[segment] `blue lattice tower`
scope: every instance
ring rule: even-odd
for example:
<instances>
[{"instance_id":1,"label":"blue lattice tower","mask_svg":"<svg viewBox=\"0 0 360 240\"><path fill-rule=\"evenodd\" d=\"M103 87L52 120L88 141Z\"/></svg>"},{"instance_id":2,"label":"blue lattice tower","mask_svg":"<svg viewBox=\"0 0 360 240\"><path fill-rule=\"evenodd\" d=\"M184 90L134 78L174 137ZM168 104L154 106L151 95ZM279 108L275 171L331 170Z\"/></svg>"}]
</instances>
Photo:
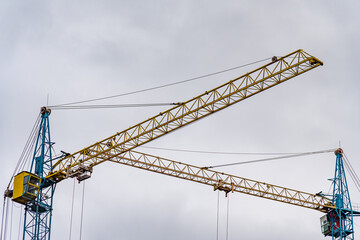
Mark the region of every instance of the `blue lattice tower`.
<instances>
[{"instance_id":1,"label":"blue lattice tower","mask_svg":"<svg viewBox=\"0 0 360 240\"><path fill-rule=\"evenodd\" d=\"M37 197L31 201L27 202L25 205L25 211L24 226L23 239L42 240L50 240L50 235L52 212L53 196L56 184L50 180L45 179L45 177L52 169L52 162L53 158L52 153L52 144L50 137L50 132L49 117L51 110L45 107L41 107L41 122L38 129L35 147L30 169L30 173L36 176L40 179L40 186Z\"/></svg>"},{"instance_id":2,"label":"blue lattice tower","mask_svg":"<svg viewBox=\"0 0 360 240\"><path fill-rule=\"evenodd\" d=\"M341 240L354 240L353 221L353 210L351 204L349 192L345 174L344 166L343 161L343 150L340 148L335 151L336 158L336 162L335 175L333 182L333 191L332 202L337 208L332 210L328 212L328 218L330 222L332 239Z\"/></svg>"}]
</instances>

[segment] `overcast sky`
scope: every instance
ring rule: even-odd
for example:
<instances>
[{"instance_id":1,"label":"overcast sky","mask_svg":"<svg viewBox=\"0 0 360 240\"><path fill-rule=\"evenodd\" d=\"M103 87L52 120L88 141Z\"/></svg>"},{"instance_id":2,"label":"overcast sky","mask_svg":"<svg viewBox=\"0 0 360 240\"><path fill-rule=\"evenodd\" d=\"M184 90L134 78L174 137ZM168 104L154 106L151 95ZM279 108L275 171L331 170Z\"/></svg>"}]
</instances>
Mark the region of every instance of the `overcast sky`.
<instances>
[{"instance_id":1,"label":"overcast sky","mask_svg":"<svg viewBox=\"0 0 360 240\"><path fill-rule=\"evenodd\" d=\"M307 1L135 1L38 1L0 1L0 106L1 110L0 127L0 185L3 192L6 187L41 107L119 94L176 82L271 57L284 55L301 48L323 61L324 65L256 96L150 143L145 146L206 151L240 152L307 152L342 147L359 175L360 91L358 64L360 33L359 1ZM201 240L216 239L217 194L211 187L111 163L105 163L95 168L91 179L86 181L82 240L109 239L140 240L145 239L196 239ZM230 195L229 239L313 240L322 238L319 219L323 214L315 211L235 193ZM50 115L52 137L56 151L74 152L163 111L166 107L54 111ZM334 176L335 154L328 153L302 158L224 168L218 170L311 193L328 192L331 183L327 180ZM243 74L258 66L252 66L221 75L163 89L99 102L105 104L181 102ZM55 192L52 232L52 240L69 239L73 178L59 183ZM141 148L137 150L204 167L210 163L224 163L249 160L249 157L178 152ZM82 184L76 184L76 192L72 239L79 239ZM226 239L226 200L221 192L219 239ZM13 213L12 238L17 239L20 212L15 204ZM348 175L352 202L360 204L360 195ZM360 220L355 218L356 239L360 234Z\"/></svg>"}]
</instances>

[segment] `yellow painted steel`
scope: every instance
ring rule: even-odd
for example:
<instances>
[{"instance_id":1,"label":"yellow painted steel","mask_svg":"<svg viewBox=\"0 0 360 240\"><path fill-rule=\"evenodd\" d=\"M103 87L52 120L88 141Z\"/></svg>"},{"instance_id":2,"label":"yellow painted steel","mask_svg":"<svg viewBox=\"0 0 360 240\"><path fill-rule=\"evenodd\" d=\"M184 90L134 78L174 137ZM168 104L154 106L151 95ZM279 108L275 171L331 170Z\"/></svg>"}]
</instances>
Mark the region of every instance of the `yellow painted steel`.
<instances>
[{"instance_id":1,"label":"yellow painted steel","mask_svg":"<svg viewBox=\"0 0 360 240\"><path fill-rule=\"evenodd\" d=\"M310 55L302 50L298 50L280 58L273 58L272 62L265 65L202 94L177 106L172 108L118 133L61 159L53 165L53 170L47 177L56 181L60 181L68 177L67 173L73 171L81 165L90 168L105 161L110 160L114 156L114 152L121 154L153 140L186 125L254 95L288 80L323 64L320 60Z\"/></svg>"},{"instance_id":2,"label":"yellow painted steel","mask_svg":"<svg viewBox=\"0 0 360 240\"><path fill-rule=\"evenodd\" d=\"M110 161L145 170L204 184L209 185L214 187L214 190L221 190L226 192L226 194L230 192L237 192L251 195L276 201L303 207L312 209L327 213L329 209L336 208L332 204L331 200L319 195L308 193L274 185L268 183L256 181L232 175L195 166L143 153L131 150L124 153L123 154L121 149L117 149L117 151L112 151L112 155Z\"/></svg>"},{"instance_id":3,"label":"yellow painted steel","mask_svg":"<svg viewBox=\"0 0 360 240\"><path fill-rule=\"evenodd\" d=\"M18 174L14 177L13 199L13 201L24 204L32 200L36 199L39 193L40 184L41 182L40 178L36 176L37 175L25 171Z\"/></svg>"}]
</instances>

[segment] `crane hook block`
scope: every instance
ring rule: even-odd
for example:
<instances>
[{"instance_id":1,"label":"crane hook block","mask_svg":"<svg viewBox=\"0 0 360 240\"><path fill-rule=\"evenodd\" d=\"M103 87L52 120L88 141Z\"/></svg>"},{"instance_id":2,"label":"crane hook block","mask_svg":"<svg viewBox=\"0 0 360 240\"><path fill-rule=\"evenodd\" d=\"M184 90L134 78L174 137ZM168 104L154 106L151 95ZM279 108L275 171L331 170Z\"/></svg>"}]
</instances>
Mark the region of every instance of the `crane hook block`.
<instances>
[{"instance_id":1,"label":"crane hook block","mask_svg":"<svg viewBox=\"0 0 360 240\"><path fill-rule=\"evenodd\" d=\"M23 171L15 176L14 179L14 183L13 196L12 200L21 204L26 204L26 203L36 199L38 197L41 181L39 177L34 174L29 172Z\"/></svg>"}]
</instances>

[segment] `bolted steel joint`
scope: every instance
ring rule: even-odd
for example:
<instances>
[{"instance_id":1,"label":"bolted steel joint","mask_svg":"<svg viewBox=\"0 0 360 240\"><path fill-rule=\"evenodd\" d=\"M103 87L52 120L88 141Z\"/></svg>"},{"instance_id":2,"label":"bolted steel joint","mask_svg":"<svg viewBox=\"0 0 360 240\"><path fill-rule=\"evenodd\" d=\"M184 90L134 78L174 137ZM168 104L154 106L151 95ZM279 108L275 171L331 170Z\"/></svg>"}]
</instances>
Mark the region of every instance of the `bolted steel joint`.
<instances>
[{"instance_id":1,"label":"bolted steel joint","mask_svg":"<svg viewBox=\"0 0 360 240\"><path fill-rule=\"evenodd\" d=\"M51 109L47 107L43 106L44 107L41 107L40 111L41 115L45 115L43 114L48 113L50 116L51 110Z\"/></svg>"},{"instance_id":2,"label":"bolted steel joint","mask_svg":"<svg viewBox=\"0 0 360 240\"><path fill-rule=\"evenodd\" d=\"M334 153L335 153L336 156L338 154L342 156L343 155L343 151L342 148L337 148L339 149L336 149Z\"/></svg>"}]
</instances>

